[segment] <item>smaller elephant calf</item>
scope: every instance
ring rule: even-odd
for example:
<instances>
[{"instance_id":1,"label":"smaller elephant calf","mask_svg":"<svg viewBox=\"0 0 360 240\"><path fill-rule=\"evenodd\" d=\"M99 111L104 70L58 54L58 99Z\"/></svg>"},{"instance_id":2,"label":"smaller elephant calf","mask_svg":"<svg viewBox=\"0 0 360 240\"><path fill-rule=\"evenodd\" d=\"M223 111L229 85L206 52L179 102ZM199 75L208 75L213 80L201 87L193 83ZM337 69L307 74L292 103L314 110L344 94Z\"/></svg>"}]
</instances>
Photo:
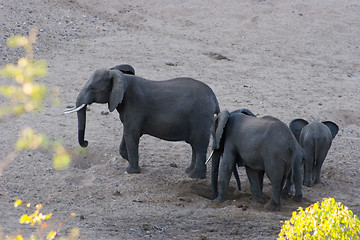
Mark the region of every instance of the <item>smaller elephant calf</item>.
<instances>
[{"instance_id":1,"label":"smaller elephant calf","mask_svg":"<svg viewBox=\"0 0 360 240\"><path fill-rule=\"evenodd\" d=\"M321 122L317 121L310 123L303 119L295 119L290 122L289 127L293 133L295 137L303 149L305 154L304 169L304 186L310 187L314 184L321 183L320 175L321 169L328 152L331 146L333 140L338 132L339 128L334 122L328 121Z\"/></svg>"}]
</instances>

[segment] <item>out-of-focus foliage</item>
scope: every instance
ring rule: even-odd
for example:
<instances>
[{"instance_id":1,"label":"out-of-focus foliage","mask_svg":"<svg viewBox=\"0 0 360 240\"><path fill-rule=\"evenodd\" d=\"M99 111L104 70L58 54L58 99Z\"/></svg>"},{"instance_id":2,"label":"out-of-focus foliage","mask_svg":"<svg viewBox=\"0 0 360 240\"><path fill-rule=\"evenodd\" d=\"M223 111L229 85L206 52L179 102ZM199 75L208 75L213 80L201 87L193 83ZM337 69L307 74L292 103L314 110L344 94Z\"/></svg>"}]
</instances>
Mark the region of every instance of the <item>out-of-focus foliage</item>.
<instances>
[{"instance_id":1,"label":"out-of-focus foliage","mask_svg":"<svg viewBox=\"0 0 360 240\"><path fill-rule=\"evenodd\" d=\"M1 106L0 111L0 116L8 114L21 114L25 112L31 112L37 110L41 110L42 103L46 92L46 87L43 85L35 82L33 78L44 77L47 73L47 66L45 61L37 61L33 60L32 46L35 42L36 36L36 31L32 30L29 35L29 37L17 36L13 36L8 39L8 47L23 47L26 51L26 57L23 57L18 60L17 64L8 64L0 70L0 75L5 77L14 79L16 84L17 85L0 86L0 93L10 100L10 104L6 106Z\"/></svg>"},{"instance_id":2,"label":"out-of-focus foliage","mask_svg":"<svg viewBox=\"0 0 360 240\"><path fill-rule=\"evenodd\" d=\"M40 230L47 227L47 220L51 218L52 213L47 214L43 214L41 211L43 207L43 204L36 204L34 210L31 210L31 204L29 203L24 206L28 214L24 214L20 217L19 222L21 224L28 224L36 229L36 235L31 235L29 239L34 240L39 239L43 239L43 232ZM71 218L75 216L75 213L71 213L70 216L60 223L57 230L53 230L45 231L46 239L49 240L53 239L57 236L60 231L63 224ZM67 237L59 238L66 240L75 239L79 239L79 234L80 232L78 228L73 228ZM12 236L7 236L6 239L9 240L18 240L25 239L23 234L19 233ZM22 206L23 201L19 199L14 202L14 208ZM1 235L0 238L1 240Z\"/></svg>"},{"instance_id":3,"label":"out-of-focus foliage","mask_svg":"<svg viewBox=\"0 0 360 240\"><path fill-rule=\"evenodd\" d=\"M53 162L53 166L55 170L66 170L69 165L71 161L71 157L70 156L67 152L63 145L58 141L54 143L53 148L55 153L54 155Z\"/></svg>"},{"instance_id":4,"label":"out-of-focus foliage","mask_svg":"<svg viewBox=\"0 0 360 240\"><path fill-rule=\"evenodd\" d=\"M9 99L9 104L5 106L0 106L0 118L6 115L20 115L28 112L41 111L44 98L47 92L45 86L34 81L35 78L44 77L47 73L47 65L45 61L37 61L33 60L33 54L32 47L36 39L36 30L31 30L28 37L18 36L13 36L8 39L8 47L23 47L26 52L26 57L20 58L16 64L8 64L0 70L0 76L6 77L14 80L14 84L7 86L0 86L0 94ZM71 158L59 140L52 143L48 141L46 135L37 133L29 127L25 127L20 133L16 145L16 152L28 149L34 150L41 147L45 148L52 147L54 151L53 162L53 166L55 170L63 170L67 168L70 163ZM28 214L23 214L20 218L19 223L29 225L35 227L36 235L31 235L29 239L33 240L38 239L44 239L41 229L45 229L47 225L46 221L51 218L52 213L44 214L41 211L44 204L39 204L35 205L35 209L31 212L31 203L25 204ZM69 217L60 223L57 230L48 230L45 238L50 240L56 238L60 230L65 221L76 215L73 212ZM79 228L73 228L69 235L59 239L79 239ZM5 239L10 240L20 240L25 239L21 232L10 236L6 236ZM19 199L14 202L14 208L22 206L23 202ZM15 160L16 154L12 154L10 159ZM2 233L0 233L0 239L3 239ZM8 158L7 162L10 162Z\"/></svg>"},{"instance_id":5,"label":"out-of-focus foliage","mask_svg":"<svg viewBox=\"0 0 360 240\"><path fill-rule=\"evenodd\" d=\"M0 76L10 78L14 80L14 84L7 86L0 86L0 94L9 99L9 105L3 106L0 107L0 117L6 115L13 114L17 115L29 112L40 111L42 108L43 101L47 91L44 85L36 83L35 79L46 76L47 72L47 65L45 61L37 61L33 60L33 52L32 47L36 39L36 30L31 30L28 37L20 36L13 36L8 39L7 43L9 47L21 47L25 49L26 53L26 57L23 57L18 60L17 64L7 64L4 68L0 69ZM38 134L30 128L25 128L20 134L20 136L16 144L18 150L32 149L33 150L39 147L47 147L51 145L54 150L53 163L53 167L57 170L65 170L71 161L71 158L64 147L58 142L51 144L49 144L45 135L43 134Z\"/></svg>"},{"instance_id":6,"label":"out-of-focus foliage","mask_svg":"<svg viewBox=\"0 0 360 240\"><path fill-rule=\"evenodd\" d=\"M40 147L46 147L47 145L47 139L45 135L43 134L38 134L33 130L32 129L27 127L20 132L20 135L17 142L16 143L16 147L18 150L31 149L36 149Z\"/></svg>"},{"instance_id":7,"label":"out-of-focus foliage","mask_svg":"<svg viewBox=\"0 0 360 240\"><path fill-rule=\"evenodd\" d=\"M297 212L293 212L291 219L285 222L281 229L278 239L345 239L360 239L360 223L359 219L350 209L338 202L336 202L334 198L326 198L320 203L318 202L304 209L300 207Z\"/></svg>"}]
</instances>

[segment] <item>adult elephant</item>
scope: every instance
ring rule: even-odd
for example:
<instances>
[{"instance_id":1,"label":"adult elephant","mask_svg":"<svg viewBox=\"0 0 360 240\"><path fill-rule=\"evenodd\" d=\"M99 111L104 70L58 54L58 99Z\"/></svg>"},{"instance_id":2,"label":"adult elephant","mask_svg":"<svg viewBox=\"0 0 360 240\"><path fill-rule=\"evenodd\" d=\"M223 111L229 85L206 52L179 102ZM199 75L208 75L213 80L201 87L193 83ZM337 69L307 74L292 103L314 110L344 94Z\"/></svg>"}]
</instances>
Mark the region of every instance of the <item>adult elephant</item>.
<instances>
[{"instance_id":1,"label":"adult elephant","mask_svg":"<svg viewBox=\"0 0 360 240\"><path fill-rule=\"evenodd\" d=\"M289 123L289 127L300 144L304 150L305 154L304 169L304 185L308 187L312 187L312 184L317 184L321 183L320 172L321 174L321 168L324 162L333 140L337 134L339 129L336 123L329 121L325 121L323 122L315 121L311 123L303 119L299 118L293 120Z\"/></svg>"},{"instance_id":2,"label":"adult elephant","mask_svg":"<svg viewBox=\"0 0 360 240\"><path fill-rule=\"evenodd\" d=\"M295 138L287 126L275 117L267 116L260 118L255 118L237 111L230 113L227 111L223 111L216 117L215 124L215 131L213 148L214 152L212 159L212 189L215 202L222 202L226 200L231 174L235 165L245 166L250 185L253 200L260 203L265 203L262 194L264 173L270 179L272 186L272 190L270 202L265 208L269 210L280 210L280 198L283 187L290 171L295 165L298 154L298 145ZM299 190L299 171L294 171L296 189ZM218 174L220 175L218 191ZM220 163L221 154L224 157ZM298 196L302 193L297 192Z\"/></svg>"},{"instance_id":3,"label":"adult elephant","mask_svg":"<svg viewBox=\"0 0 360 240\"><path fill-rule=\"evenodd\" d=\"M210 129L215 114L219 113L220 109L215 95L210 87L200 81L190 78L178 78L162 81L152 81L130 74L124 74L122 64L110 69L97 69L80 92L76 101L76 108L67 112L77 111L78 119L78 138L80 146L87 147L88 143L85 139L86 105L93 103L108 103L109 112L117 110L124 128L123 137L119 149L120 155L129 161L127 173L140 173L138 147L140 138L144 133L169 141L184 141L190 144L192 148L192 154L191 165L185 170L193 178L206 178L206 156L210 135ZM130 73L135 71L130 69Z\"/></svg>"}]
</instances>

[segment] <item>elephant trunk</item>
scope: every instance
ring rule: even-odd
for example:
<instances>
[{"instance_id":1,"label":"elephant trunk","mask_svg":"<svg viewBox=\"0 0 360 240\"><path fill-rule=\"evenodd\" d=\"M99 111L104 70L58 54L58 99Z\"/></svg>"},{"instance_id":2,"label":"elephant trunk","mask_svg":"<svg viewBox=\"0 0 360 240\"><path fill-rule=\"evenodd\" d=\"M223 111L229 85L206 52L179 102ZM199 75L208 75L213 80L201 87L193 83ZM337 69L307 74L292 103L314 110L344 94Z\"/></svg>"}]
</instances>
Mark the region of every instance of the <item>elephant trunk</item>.
<instances>
[{"instance_id":1,"label":"elephant trunk","mask_svg":"<svg viewBox=\"0 0 360 240\"><path fill-rule=\"evenodd\" d=\"M88 141L84 140L86 123L86 104L84 107L77 111L78 123L78 141L80 146L84 148L88 146ZM76 104L77 107L81 105L82 105L82 101L78 100L80 99L78 97Z\"/></svg>"},{"instance_id":2,"label":"elephant trunk","mask_svg":"<svg viewBox=\"0 0 360 240\"><path fill-rule=\"evenodd\" d=\"M84 140L85 133L86 117L86 108L83 108L77 112L78 120L78 141L80 146L85 148L86 147L88 146L88 141Z\"/></svg>"},{"instance_id":3,"label":"elephant trunk","mask_svg":"<svg viewBox=\"0 0 360 240\"><path fill-rule=\"evenodd\" d=\"M212 169L211 173L212 191L212 198L215 199L217 198L218 194L218 182L219 166L221 153L219 150L215 150L212 155Z\"/></svg>"}]
</instances>

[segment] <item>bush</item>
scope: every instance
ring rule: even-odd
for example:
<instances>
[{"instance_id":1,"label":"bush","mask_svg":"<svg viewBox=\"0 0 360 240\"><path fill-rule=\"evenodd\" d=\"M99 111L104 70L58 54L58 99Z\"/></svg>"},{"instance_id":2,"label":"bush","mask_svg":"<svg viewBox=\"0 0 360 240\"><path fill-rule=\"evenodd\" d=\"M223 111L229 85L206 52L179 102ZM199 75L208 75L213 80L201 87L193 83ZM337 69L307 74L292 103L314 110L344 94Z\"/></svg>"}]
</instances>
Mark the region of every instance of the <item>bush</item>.
<instances>
[{"instance_id":1,"label":"bush","mask_svg":"<svg viewBox=\"0 0 360 240\"><path fill-rule=\"evenodd\" d=\"M349 209L339 202L335 202L335 199L331 198L324 198L320 205L318 202L304 209L300 207L297 212L293 212L291 219L285 222L281 229L278 239L360 239L360 222L358 217Z\"/></svg>"}]
</instances>

